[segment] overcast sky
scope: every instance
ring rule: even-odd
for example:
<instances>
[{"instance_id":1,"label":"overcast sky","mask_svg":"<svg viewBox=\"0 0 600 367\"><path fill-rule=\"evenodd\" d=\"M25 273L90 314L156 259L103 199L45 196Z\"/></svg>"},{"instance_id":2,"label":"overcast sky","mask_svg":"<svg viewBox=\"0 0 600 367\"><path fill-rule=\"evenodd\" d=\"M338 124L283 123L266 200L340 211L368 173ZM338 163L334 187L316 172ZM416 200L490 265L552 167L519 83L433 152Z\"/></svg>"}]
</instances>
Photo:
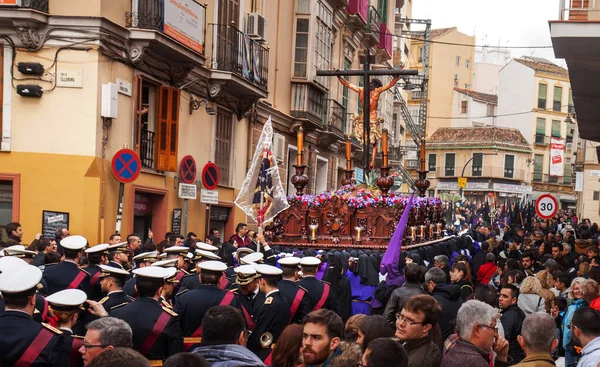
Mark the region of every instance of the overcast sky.
<instances>
[{"instance_id":1,"label":"overcast sky","mask_svg":"<svg viewBox=\"0 0 600 367\"><path fill-rule=\"evenodd\" d=\"M413 18L432 20L432 28L441 28L457 26L460 31L469 35L476 35L478 45L485 44L492 46L540 46L551 45L548 21L558 19L559 13L559 0L413 0ZM563 59L555 59L553 49L510 49L513 58L528 55L546 58L562 66L567 66Z\"/></svg>"}]
</instances>

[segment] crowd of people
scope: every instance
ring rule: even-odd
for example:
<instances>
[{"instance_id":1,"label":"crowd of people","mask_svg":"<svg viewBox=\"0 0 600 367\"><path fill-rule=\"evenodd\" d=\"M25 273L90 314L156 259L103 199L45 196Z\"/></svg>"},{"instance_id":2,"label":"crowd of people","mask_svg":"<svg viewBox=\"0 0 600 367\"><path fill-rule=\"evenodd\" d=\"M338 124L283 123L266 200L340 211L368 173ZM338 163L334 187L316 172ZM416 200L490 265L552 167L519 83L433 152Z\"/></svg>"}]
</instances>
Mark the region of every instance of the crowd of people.
<instances>
[{"instance_id":1,"label":"crowd of people","mask_svg":"<svg viewBox=\"0 0 600 367\"><path fill-rule=\"evenodd\" d=\"M19 223L8 223L0 248L0 366L129 366L304 367L509 366L598 366L600 362L600 257L598 225L577 218L572 211L561 211L551 220L542 220L528 214L515 219L515 208L490 213L489 206L471 203L455 209L446 230L453 237L445 243L402 251L397 264L400 276L396 277L381 271L384 254L378 251L345 249L324 251L281 248L272 242L270 227L259 235L240 222L234 235L222 243L219 231L213 229L202 242L195 234L169 234L157 244L151 231L144 242L139 235L111 235L107 244L90 245L84 237L70 234L66 228L57 229L54 239L38 235L30 245L22 244L23 230Z\"/></svg>"}]
</instances>

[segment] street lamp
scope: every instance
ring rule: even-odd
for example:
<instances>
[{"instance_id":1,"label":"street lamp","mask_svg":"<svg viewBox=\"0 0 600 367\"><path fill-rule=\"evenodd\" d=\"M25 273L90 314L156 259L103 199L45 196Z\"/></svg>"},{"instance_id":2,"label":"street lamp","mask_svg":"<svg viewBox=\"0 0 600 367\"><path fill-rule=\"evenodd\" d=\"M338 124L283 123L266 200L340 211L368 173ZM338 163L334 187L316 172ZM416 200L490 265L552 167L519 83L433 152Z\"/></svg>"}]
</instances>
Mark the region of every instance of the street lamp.
<instances>
[{"instance_id":1,"label":"street lamp","mask_svg":"<svg viewBox=\"0 0 600 367\"><path fill-rule=\"evenodd\" d=\"M464 177L466 167L474 158L479 156L494 155L498 155L498 151L496 150L495 149L493 153L474 153L472 157L467 161L463 167L461 175L461 177ZM462 201L463 197L463 187L460 187L459 190L459 195Z\"/></svg>"}]
</instances>

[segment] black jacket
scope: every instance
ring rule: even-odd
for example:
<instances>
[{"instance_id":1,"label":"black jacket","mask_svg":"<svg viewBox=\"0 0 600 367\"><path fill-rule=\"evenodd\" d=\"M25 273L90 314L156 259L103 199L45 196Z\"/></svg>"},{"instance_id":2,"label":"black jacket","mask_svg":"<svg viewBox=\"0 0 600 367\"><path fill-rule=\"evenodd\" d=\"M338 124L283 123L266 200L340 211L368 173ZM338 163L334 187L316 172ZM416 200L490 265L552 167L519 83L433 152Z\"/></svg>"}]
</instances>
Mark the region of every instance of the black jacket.
<instances>
[{"instance_id":1,"label":"black jacket","mask_svg":"<svg viewBox=\"0 0 600 367\"><path fill-rule=\"evenodd\" d=\"M437 300L442 307L442 312L440 316L439 322L441 330L441 339L439 345L443 351L443 344L448 336L454 333L456 317L459 309L462 306L461 291L459 286L452 284L441 284L434 287L432 294L433 298Z\"/></svg>"},{"instance_id":2,"label":"black jacket","mask_svg":"<svg viewBox=\"0 0 600 367\"><path fill-rule=\"evenodd\" d=\"M395 324L395 314L401 311L404 304L408 298L414 295L425 294L427 293L422 289L422 285L418 283L406 282L400 287L395 289L392 293L387 304L383 315L390 324Z\"/></svg>"},{"instance_id":3,"label":"black jacket","mask_svg":"<svg viewBox=\"0 0 600 367\"><path fill-rule=\"evenodd\" d=\"M523 351L517 340L517 336L521 334L521 330L522 324L526 316L524 312L515 304L503 310L500 319L503 327L506 340L509 342L509 356L512 360L513 364L519 363L525 356Z\"/></svg>"}]
</instances>

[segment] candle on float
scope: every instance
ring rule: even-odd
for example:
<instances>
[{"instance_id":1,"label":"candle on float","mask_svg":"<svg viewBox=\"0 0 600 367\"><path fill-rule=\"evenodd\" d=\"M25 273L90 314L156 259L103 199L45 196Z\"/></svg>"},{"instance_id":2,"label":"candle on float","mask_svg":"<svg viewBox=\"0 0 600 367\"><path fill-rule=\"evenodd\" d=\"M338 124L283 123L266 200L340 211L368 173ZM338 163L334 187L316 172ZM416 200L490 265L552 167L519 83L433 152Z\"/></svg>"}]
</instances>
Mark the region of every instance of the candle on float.
<instances>
[{"instance_id":1,"label":"candle on float","mask_svg":"<svg viewBox=\"0 0 600 367\"><path fill-rule=\"evenodd\" d=\"M298 150L297 161L297 165L302 165L302 161L303 141L303 129L301 126L298 131L297 138L297 146Z\"/></svg>"},{"instance_id":2,"label":"candle on float","mask_svg":"<svg viewBox=\"0 0 600 367\"><path fill-rule=\"evenodd\" d=\"M347 166L347 170L350 170L351 168L351 141L349 136L348 135L346 142L346 152Z\"/></svg>"},{"instance_id":3,"label":"candle on float","mask_svg":"<svg viewBox=\"0 0 600 367\"><path fill-rule=\"evenodd\" d=\"M388 148L389 150L388 143L388 133L387 129L383 129L382 136L382 147L383 165L384 167L388 166Z\"/></svg>"}]
</instances>

